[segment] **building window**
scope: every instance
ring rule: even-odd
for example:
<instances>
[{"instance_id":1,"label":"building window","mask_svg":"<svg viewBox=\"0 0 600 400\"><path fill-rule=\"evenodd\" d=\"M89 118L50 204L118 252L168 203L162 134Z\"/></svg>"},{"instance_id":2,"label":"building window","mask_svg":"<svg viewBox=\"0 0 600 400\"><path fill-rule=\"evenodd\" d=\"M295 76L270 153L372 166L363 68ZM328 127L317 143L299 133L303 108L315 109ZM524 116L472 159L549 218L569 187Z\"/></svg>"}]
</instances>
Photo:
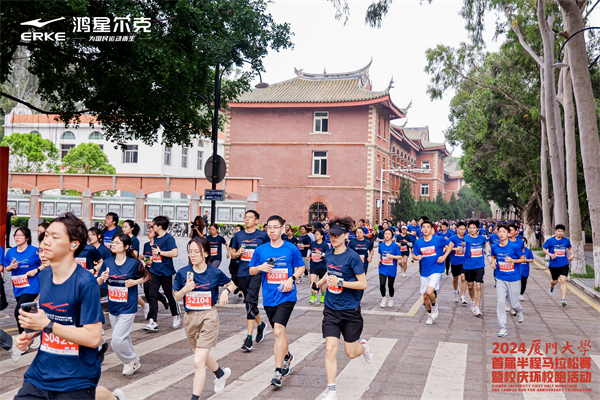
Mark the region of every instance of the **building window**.
<instances>
[{"instance_id":1,"label":"building window","mask_svg":"<svg viewBox=\"0 0 600 400\"><path fill-rule=\"evenodd\" d=\"M63 133L61 137L62 140L75 140L76 138L73 132L67 131Z\"/></svg>"},{"instance_id":2,"label":"building window","mask_svg":"<svg viewBox=\"0 0 600 400\"><path fill-rule=\"evenodd\" d=\"M97 144L101 149L102 151L103 149L103 144Z\"/></svg>"},{"instance_id":3,"label":"building window","mask_svg":"<svg viewBox=\"0 0 600 400\"><path fill-rule=\"evenodd\" d=\"M327 151L313 151L313 175L327 175Z\"/></svg>"},{"instance_id":4,"label":"building window","mask_svg":"<svg viewBox=\"0 0 600 400\"><path fill-rule=\"evenodd\" d=\"M421 184L421 196L429 196L429 185L428 183L426 184Z\"/></svg>"},{"instance_id":5,"label":"building window","mask_svg":"<svg viewBox=\"0 0 600 400\"><path fill-rule=\"evenodd\" d=\"M99 132L97 131L95 131L91 133L89 137L89 140L103 140L103 135Z\"/></svg>"},{"instance_id":6,"label":"building window","mask_svg":"<svg viewBox=\"0 0 600 400\"><path fill-rule=\"evenodd\" d=\"M181 167L183 168L187 168L188 152L188 148L182 148Z\"/></svg>"},{"instance_id":7,"label":"building window","mask_svg":"<svg viewBox=\"0 0 600 400\"><path fill-rule=\"evenodd\" d=\"M309 217L308 222L311 223L316 221L323 222L328 218L328 209L323 203L319 202L314 202L309 208Z\"/></svg>"},{"instance_id":8,"label":"building window","mask_svg":"<svg viewBox=\"0 0 600 400\"><path fill-rule=\"evenodd\" d=\"M314 132L328 132L328 112L315 112L314 115Z\"/></svg>"},{"instance_id":9,"label":"building window","mask_svg":"<svg viewBox=\"0 0 600 400\"><path fill-rule=\"evenodd\" d=\"M171 192L165 191L163 193L163 198L171 198Z\"/></svg>"},{"instance_id":10,"label":"building window","mask_svg":"<svg viewBox=\"0 0 600 400\"><path fill-rule=\"evenodd\" d=\"M421 165L421 169L428 170L430 170L430 162L428 161L422 161Z\"/></svg>"},{"instance_id":11,"label":"building window","mask_svg":"<svg viewBox=\"0 0 600 400\"><path fill-rule=\"evenodd\" d=\"M169 147L165 147L164 154L164 165L166 165L170 166L171 164L171 150L173 150Z\"/></svg>"},{"instance_id":12,"label":"building window","mask_svg":"<svg viewBox=\"0 0 600 400\"><path fill-rule=\"evenodd\" d=\"M75 147L75 145L73 144L65 144L61 145L61 160L66 156L71 148Z\"/></svg>"},{"instance_id":13,"label":"building window","mask_svg":"<svg viewBox=\"0 0 600 400\"><path fill-rule=\"evenodd\" d=\"M122 163L138 163L138 145L126 145L124 151L123 149Z\"/></svg>"},{"instance_id":14,"label":"building window","mask_svg":"<svg viewBox=\"0 0 600 400\"><path fill-rule=\"evenodd\" d=\"M203 171L203 151L198 151L197 154L197 170L201 171L202 169Z\"/></svg>"},{"instance_id":15,"label":"building window","mask_svg":"<svg viewBox=\"0 0 600 400\"><path fill-rule=\"evenodd\" d=\"M377 167L376 165L377 171L377 179L379 179L381 175L380 161L380 157L378 154L377 159Z\"/></svg>"},{"instance_id":16,"label":"building window","mask_svg":"<svg viewBox=\"0 0 600 400\"><path fill-rule=\"evenodd\" d=\"M34 134L40 135L41 134L37 131L32 131L29 133Z\"/></svg>"}]
</instances>

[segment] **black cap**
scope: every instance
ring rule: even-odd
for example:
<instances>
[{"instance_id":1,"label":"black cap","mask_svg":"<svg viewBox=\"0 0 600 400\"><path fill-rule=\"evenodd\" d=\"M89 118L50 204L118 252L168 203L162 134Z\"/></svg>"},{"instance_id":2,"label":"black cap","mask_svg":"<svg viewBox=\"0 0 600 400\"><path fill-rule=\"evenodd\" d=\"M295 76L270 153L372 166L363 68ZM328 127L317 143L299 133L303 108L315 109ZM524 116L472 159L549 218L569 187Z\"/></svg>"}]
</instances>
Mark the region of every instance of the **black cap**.
<instances>
[{"instance_id":1,"label":"black cap","mask_svg":"<svg viewBox=\"0 0 600 400\"><path fill-rule=\"evenodd\" d=\"M328 232L337 236L339 236L345 233L348 233L348 229L345 226L337 224L332 225L334 226L330 226L330 228Z\"/></svg>"}]
</instances>

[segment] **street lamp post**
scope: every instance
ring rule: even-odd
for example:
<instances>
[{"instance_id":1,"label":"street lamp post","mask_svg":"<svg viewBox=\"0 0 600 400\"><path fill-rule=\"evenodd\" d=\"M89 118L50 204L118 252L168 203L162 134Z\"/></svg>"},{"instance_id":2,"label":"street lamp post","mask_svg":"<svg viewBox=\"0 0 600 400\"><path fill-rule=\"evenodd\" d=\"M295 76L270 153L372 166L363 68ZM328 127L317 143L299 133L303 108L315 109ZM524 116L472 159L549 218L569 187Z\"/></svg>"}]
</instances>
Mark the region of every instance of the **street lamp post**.
<instances>
[{"instance_id":1,"label":"street lamp post","mask_svg":"<svg viewBox=\"0 0 600 400\"><path fill-rule=\"evenodd\" d=\"M587 30L598 29L600 29L600 27L587 27L569 36L566 40L561 46L559 50L558 57L558 61L554 64L551 66L554 68L563 68L568 66L568 64L563 63L561 59L561 54L567 42L576 35ZM589 67L591 69L596 62L597 62L600 57L599 55L592 63Z\"/></svg>"},{"instance_id":2,"label":"street lamp post","mask_svg":"<svg viewBox=\"0 0 600 400\"><path fill-rule=\"evenodd\" d=\"M404 169L400 168L394 169L381 169L380 186L380 195L379 202L380 200L379 211L379 224L383 223L382 222L383 195L383 186L384 172L389 172L393 171L398 172L405 172L428 173L432 170L428 169L414 168L408 168Z\"/></svg>"}]
</instances>

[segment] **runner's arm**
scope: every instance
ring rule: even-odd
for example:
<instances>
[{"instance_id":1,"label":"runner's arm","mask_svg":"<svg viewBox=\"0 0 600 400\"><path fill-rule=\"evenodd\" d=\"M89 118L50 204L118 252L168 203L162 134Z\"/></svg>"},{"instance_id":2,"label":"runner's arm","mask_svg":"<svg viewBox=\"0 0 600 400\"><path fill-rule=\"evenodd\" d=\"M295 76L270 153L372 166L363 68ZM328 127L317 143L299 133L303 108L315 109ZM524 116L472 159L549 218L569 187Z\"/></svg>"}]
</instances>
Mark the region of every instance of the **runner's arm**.
<instances>
[{"instance_id":1,"label":"runner's arm","mask_svg":"<svg viewBox=\"0 0 600 400\"><path fill-rule=\"evenodd\" d=\"M345 288L359 290L363 290L367 288L367 283L366 276L363 272L362 274L356 275L357 281L352 282L346 281L342 281L342 287ZM339 280L337 276L331 275L328 279L329 283L333 286L337 286Z\"/></svg>"},{"instance_id":2,"label":"runner's arm","mask_svg":"<svg viewBox=\"0 0 600 400\"><path fill-rule=\"evenodd\" d=\"M56 323L52 326L52 333L57 336L63 339L86 347L95 348L99 346L102 338L102 322L94 323L74 328ZM43 330L51 321L42 309L38 309L38 313L27 313L20 310L19 321L21 326L38 331Z\"/></svg>"}]
</instances>

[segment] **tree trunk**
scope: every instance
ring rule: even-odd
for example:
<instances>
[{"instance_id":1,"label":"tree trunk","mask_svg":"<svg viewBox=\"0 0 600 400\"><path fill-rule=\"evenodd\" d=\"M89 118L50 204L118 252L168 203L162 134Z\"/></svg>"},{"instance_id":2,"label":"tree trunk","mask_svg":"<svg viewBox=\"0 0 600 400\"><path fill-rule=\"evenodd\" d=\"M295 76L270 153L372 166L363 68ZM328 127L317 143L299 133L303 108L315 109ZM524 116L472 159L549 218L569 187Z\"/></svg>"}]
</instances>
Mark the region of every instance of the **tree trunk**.
<instances>
[{"instance_id":1,"label":"tree trunk","mask_svg":"<svg viewBox=\"0 0 600 400\"><path fill-rule=\"evenodd\" d=\"M577 112L581 151L589 210L592 229L595 279L595 286L600 288L600 141L596 116L595 104L588 67L588 55L586 49L584 33L579 33L570 40L566 46L569 52L569 60L571 71L572 82ZM580 8L575 0L557 0L561 7L566 31L570 34L580 31L584 27Z\"/></svg>"},{"instance_id":2,"label":"tree trunk","mask_svg":"<svg viewBox=\"0 0 600 400\"><path fill-rule=\"evenodd\" d=\"M543 84L545 88L546 123L548 142L550 153L550 161L553 191L555 222L568 225L566 194L564 182L564 163L561 167L560 160L560 153L557 138L557 132L554 105L556 101L554 71L552 68L553 58L553 44L552 35L545 17L545 0L537 0L537 15L539 28L542 38L544 55L543 59L544 79Z\"/></svg>"},{"instance_id":3,"label":"tree trunk","mask_svg":"<svg viewBox=\"0 0 600 400\"><path fill-rule=\"evenodd\" d=\"M541 226L542 243L552 235L550 206L549 197L548 174L547 145L547 131L544 119L541 120L541 140L540 161L541 165L540 169L541 181L541 192L542 202L541 206L542 210L542 228ZM545 92L543 83L544 79L543 78L544 74L543 69L540 69L540 80L542 83L540 89L540 109L543 117L545 117Z\"/></svg>"},{"instance_id":4,"label":"tree trunk","mask_svg":"<svg viewBox=\"0 0 600 400\"><path fill-rule=\"evenodd\" d=\"M571 268L573 272L582 274L586 271L585 267L584 238L582 238L582 229L577 178L577 162L574 113L574 109L571 76L569 68L563 68L561 72L563 76L563 104L565 125L566 171L566 179L568 199L568 205L570 232L570 240L575 254L575 258L571 264ZM568 51L565 51L565 58L569 64Z\"/></svg>"},{"instance_id":5,"label":"tree trunk","mask_svg":"<svg viewBox=\"0 0 600 400\"><path fill-rule=\"evenodd\" d=\"M534 191L525 207L523 209L521 214L523 219L524 232L522 233L527 240L530 248L537 247L537 243L535 234L535 230L533 227L533 221L535 218L534 213L536 201L538 193Z\"/></svg>"}]
</instances>

